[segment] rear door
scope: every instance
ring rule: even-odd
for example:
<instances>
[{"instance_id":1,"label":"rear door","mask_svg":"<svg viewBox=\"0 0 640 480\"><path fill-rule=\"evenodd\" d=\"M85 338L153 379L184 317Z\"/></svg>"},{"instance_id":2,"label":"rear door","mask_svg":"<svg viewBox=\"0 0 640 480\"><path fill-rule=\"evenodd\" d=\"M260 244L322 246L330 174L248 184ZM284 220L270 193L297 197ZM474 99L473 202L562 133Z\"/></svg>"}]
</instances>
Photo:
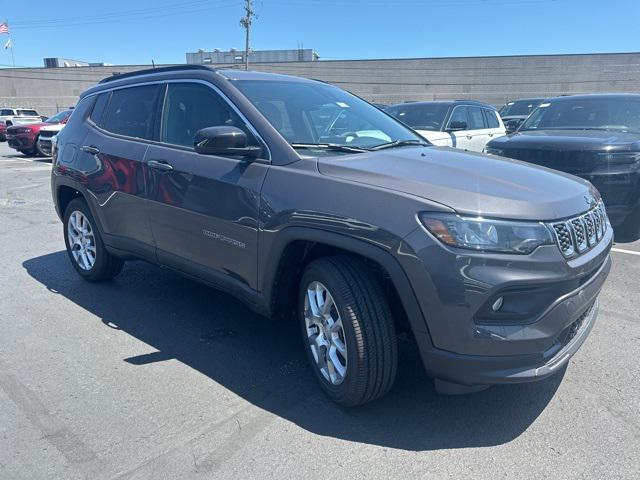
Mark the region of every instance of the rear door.
<instances>
[{"instance_id":1,"label":"rear door","mask_svg":"<svg viewBox=\"0 0 640 480\"><path fill-rule=\"evenodd\" d=\"M148 164L153 165L148 182L151 224L157 244L157 255L160 262L228 288L256 289L258 234L258 215L261 187L269 166L269 161L259 159L251 162L241 158L204 155L194 152L194 135L202 128L225 125L237 127L245 131L253 144L258 144L257 137L232 104L212 85L194 81L167 82L158 144L150 147L146 156Z\"/></svg>"},{"instance_id":2,"label":"rear door","mask_svg":"<svg viewBox=\"0 0 640 480\"><path fill-rule=\"evenodd\" d=\"M488 131L489 141L496 138L506 135L506 130L502 121L497 111L492 109L486 108L482 110L484 110L486 125L487 123Z\"/></svg>"},{"instance_id":3,"label":"rear door","mask_svg":"<svg viewBox=\"0 0 640 480\"><path fill-rule=\"evenodd\" d=\"M470 135L471 138L467 150L481 152L486 144L489 140L489 132L483 112L483 108L476 106L468 106L467 109L469 122L468 126L467 139Z\"/></svg>"},{"instance_id":4,"label":"rear door","mask_svg":"<svg viewBox=\"0 0 640 480\"><path fill-rule=\"evenodd\" d=\"M83 168L88 188L96 199L98 213L109 244L137 253L147 258L154 257L153 240L148 216L145 186L146 167L144 161L146 151L157 127L155 116L160 90L160 84L121 88L100 94L88 120L88 133L79 149L79 167Z\"/></svg>"}]
</instances>

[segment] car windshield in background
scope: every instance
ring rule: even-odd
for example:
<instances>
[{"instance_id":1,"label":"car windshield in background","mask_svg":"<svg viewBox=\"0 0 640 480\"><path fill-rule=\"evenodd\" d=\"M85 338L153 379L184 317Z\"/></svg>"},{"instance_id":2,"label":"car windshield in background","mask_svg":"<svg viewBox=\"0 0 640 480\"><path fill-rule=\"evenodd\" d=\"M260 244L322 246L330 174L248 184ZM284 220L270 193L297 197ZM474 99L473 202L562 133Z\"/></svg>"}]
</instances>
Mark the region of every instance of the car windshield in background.
<instances>
[{"instance_id":1,"label":"car windshield in background","mask_svg":"<svg viewBox=\"0 0 640 480\"><path fill-rule=\"evenodd\" d=\"M499 113L502 117L511 116L519 116L528 115L545 100L541 99L530 99L528 100L520 100L509 102L501 108Z\"/></svg>"},{"instance_id":2,"label":"car windshield in background","mask_svg":"<svg viewBox=\"0 0 640 480\"><path fill-rule=\"evenodd\" d=\"M370 104L342 90L327 84L289 81L233 80L234 84L256 107L294 148L329 152L333 154L337 152L352 153L387 144L395 146L402 146L413 143L420 144L428 144L425 140L418 136L409 129Z\"/></svg>"},{"instance_id":3,"label":"car windshield in background","mask_svg":"<svg viewBox=\"0 0 640 480\"><path fill-rule=\"evenodd\" d=\"M57 124L63 121L70 116L71 111L62 111L53 116L48 118L44 123L48 123Z\"/></svg>"},{"instance_id":4,"label":"car windshield in background","mask_svg":"<svg viewBox=\"0 0 640 480\"><path fill-rule=\"evenodd\" d=\"M386 109L388 113L407 125L414 129L419 130L440 131L450 106L446 104L431 103L431 104L419 103L421 104L409 104L393 106Z\"/></svg>"},{"instance_id":5,"label":"car windshield in background","mask_svg":"<svg viewBox=\"0 0 640 480\"><path fill-rule=\"evenodd\" d=\"M620 98L600 98L564 99L553 102L541 104L523 124L520 130L562 129L608 130L629 131L640 132L640 98L618 97Z\"/></svg>"},{"instance_id":6,"label":"car windshield in background","mask_svg":"<svg viewBox=\"0 0 640 480\"><path fill-rule=\"evenodd\" d=\"M38 116L38 113L34 110L17 110L17 115L20 116Z\"/></svg>"}]
</instances>

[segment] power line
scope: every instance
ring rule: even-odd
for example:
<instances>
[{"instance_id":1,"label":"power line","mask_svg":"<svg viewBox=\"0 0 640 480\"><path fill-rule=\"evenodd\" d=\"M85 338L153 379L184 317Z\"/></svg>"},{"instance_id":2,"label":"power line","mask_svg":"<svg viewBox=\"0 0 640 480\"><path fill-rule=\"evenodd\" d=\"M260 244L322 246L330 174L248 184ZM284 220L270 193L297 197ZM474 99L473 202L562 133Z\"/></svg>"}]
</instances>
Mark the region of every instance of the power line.
<instances>
[{"instance_id":1,"label":"power line","mask_svg":"<svg viewBox=\"0 0 640 480\"><path fill-rule=\"evenodd\" d=\"M216 3L212 5L205 5L201 0L198 2L189 2L193 8L181 8L175 11L176 5L170 10L159 10L155 9L131 14L109 14L102 16L94 16L90 17L73 19L69 17L65 20L61 20L57 22L42 21L42 23L26 23L13 22L11 27L20 30L29 30L53 28L59 28L89 25L115 23L120 23L128 21L135 21L167 17L172 16L197 13L217 9L227 8L239 5L238 1L222 0L222 3Z\"/></svg>"}]
</instances>

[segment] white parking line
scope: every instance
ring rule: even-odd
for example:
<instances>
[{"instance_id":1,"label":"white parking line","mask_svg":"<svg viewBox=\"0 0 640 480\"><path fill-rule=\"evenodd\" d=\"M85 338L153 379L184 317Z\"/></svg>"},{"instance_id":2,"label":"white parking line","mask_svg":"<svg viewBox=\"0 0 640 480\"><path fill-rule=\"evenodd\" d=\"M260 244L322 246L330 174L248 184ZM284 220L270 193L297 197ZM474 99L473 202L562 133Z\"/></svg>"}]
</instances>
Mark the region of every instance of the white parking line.
<instances>
[{"instance_id":1,"label":"white parking line","mask_svg":"<svg viewBox=\"0 0 640 480\"><path fill-rule=\"evenodd\" d=\"M627 250L623 249L615 248L610 249L615 252L628 254L640 256L640 252Z\"/></svg>"}]
</instances>

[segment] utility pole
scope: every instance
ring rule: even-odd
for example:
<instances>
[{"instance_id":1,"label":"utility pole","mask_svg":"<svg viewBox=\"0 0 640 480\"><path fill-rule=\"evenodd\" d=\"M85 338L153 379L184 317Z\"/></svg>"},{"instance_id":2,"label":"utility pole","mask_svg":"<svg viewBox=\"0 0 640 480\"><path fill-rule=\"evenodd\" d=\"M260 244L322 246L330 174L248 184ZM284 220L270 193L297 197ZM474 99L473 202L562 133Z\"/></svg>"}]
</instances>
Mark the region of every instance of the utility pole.
<instances>
[{"instance_id":1,"label":"utility pole","mask_svg":"<svg viewBox=\"0 0 640 480\"><path fill-rule=\"evenodd\" d=\"M252 0L245 0L245 4L244 7L246 15L240 21L241 26L245 29L246 33L245 50L245 70L248 70L249 66L250 39L250 31L253 20L255 16L255 12L253 9L253 4Z\"/></svg>"}]
</instances>

